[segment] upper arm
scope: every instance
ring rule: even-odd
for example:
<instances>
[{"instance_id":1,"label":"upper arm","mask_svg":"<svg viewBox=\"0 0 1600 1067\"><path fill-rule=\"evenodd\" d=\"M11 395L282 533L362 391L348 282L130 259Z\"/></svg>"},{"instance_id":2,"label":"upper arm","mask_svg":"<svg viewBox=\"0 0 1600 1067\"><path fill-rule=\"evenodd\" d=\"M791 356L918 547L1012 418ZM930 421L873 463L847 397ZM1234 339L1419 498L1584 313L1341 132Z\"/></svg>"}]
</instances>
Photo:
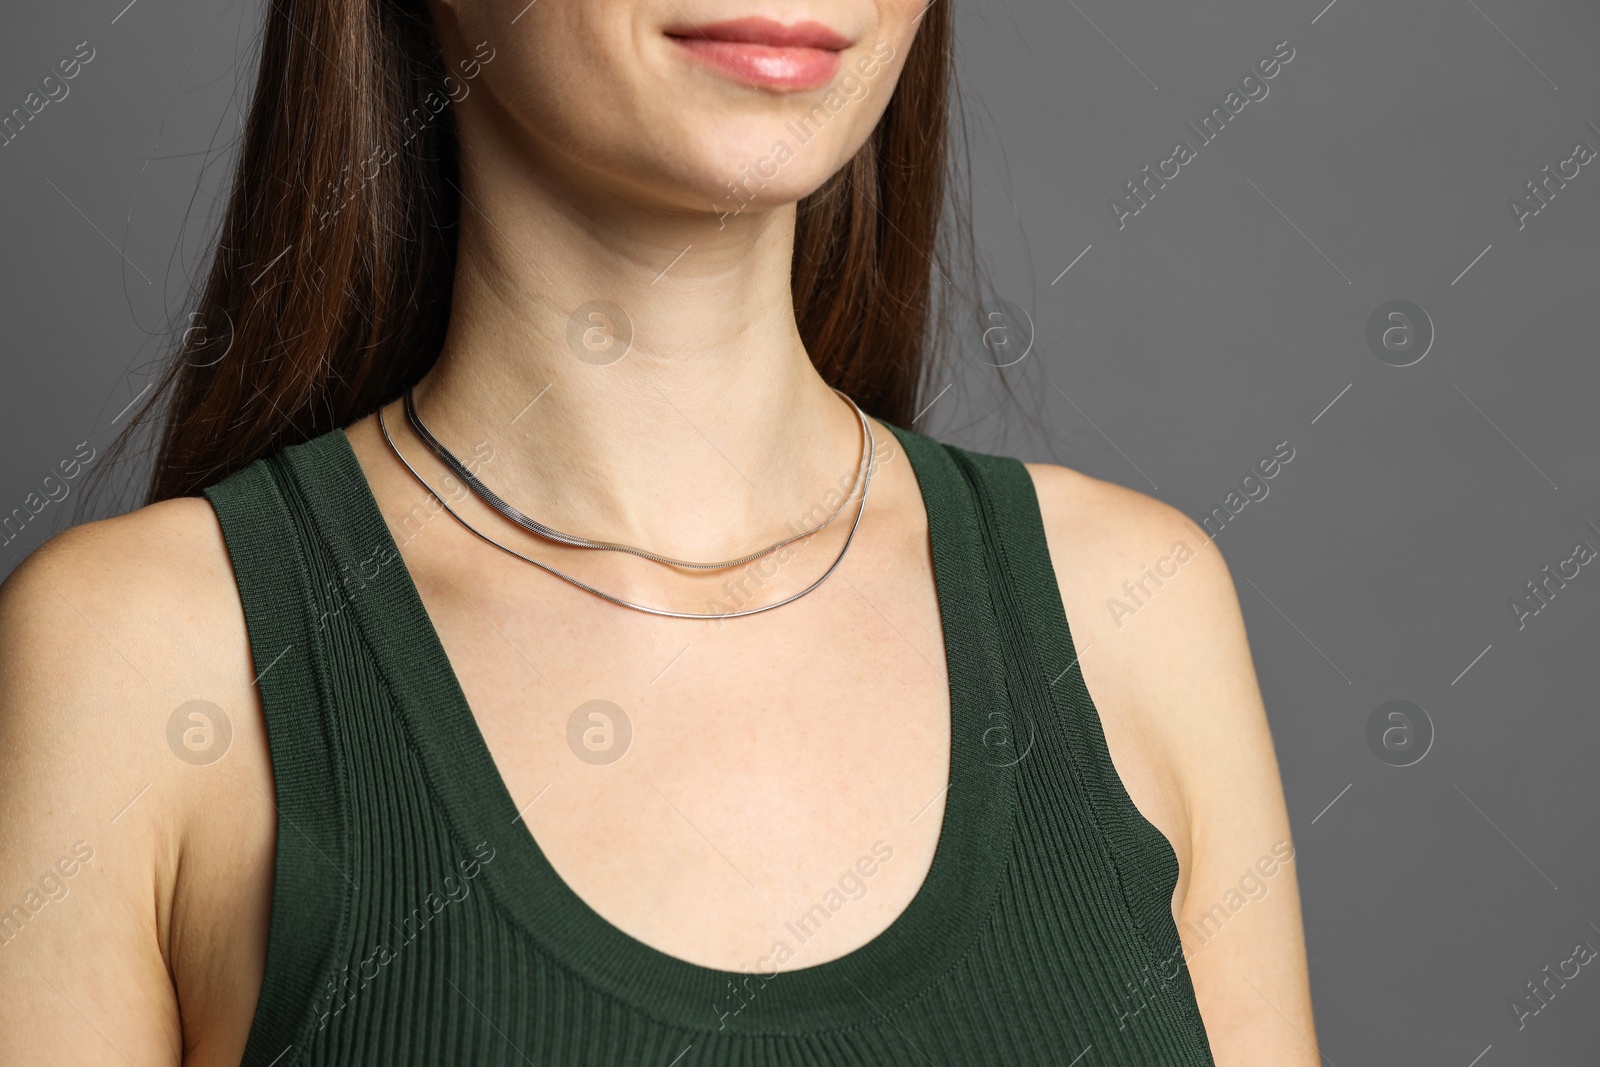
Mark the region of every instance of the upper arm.
<instances>
[{"instance_id":1,"label":"upper arm","mask_svg":"<svg viewBox=\"0 0 1600 1067\"><path fill-rule=\"evenodd\" d=\"M190 1001L180 1015L175 973L182 970L179 866L203 867L193 814L205 789L227 788L228 771L203 781L169 744L171 712L189 699L214 699L241 669L223 594L231 595L231 571L215 574L220 538L204 501L178 501L61 534L27 559L0 588L0 989L0 1063L183 1063Z\"/></svg>"},{"instance_id":2,"label":"upper arm","mask_svg":"<svg viewBox=\"0 0 1600 1067\"><path fill-rule=\"evenodd\" d=\"M98 599L79 574L87 545L85 536L69 531L24 563L0 591L0 942L0 1060L7 1062L179 1062L177 1012L157 942L154 872L161 843L138 808L120 811L141 793L149 809L147 766L122 714L147 701L137 672L95 627Z\"/></svg>"},{"instance_id":3,"label":"upper arm","mask_svg":"<svg viewBox=\"0 0 1600 1067\"><path fill-rule=\"evenodd\" d=\"M1149 497L1057 467L1031 465L1064 604L1114 763L1136 805L1172 841L1181 865L1174 910L1199 1005L1218 1065L1249 1063L1312 1064L1318 1062L1289 825L1271 736L1231 575L1215 544L1180 512Z\"/></svg>"}]
</instances>

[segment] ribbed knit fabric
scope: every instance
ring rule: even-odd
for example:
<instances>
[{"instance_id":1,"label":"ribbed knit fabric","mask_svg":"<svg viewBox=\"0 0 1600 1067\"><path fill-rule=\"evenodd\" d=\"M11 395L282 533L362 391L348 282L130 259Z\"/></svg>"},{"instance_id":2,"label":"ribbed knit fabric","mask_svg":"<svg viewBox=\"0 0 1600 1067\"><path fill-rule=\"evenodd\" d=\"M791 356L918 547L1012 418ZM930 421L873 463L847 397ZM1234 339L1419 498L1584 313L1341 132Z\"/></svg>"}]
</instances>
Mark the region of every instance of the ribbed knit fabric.
<instances>
[{"instance_id":1,"label":"ribbed knit fabric","mask_svg":"<svg viewBox=\"0 0 1600 1067\"><path fill-rule=\"evenodd\" d=\"M1213 1063L1169 908L1178 868L1168 841L1133 806L1110 760L1068 630L1030 477L1019 461L968 452L892 426L911 461L926 504L951 687L951 764L945 816L929 875L909 906L882 934L844 958L771 976L711 970L659 952L609 924L565 886L521 821L343 431L335 431L251 465L206 491L220 519L239 585L265 713L280 818L264 984L243 1063L248 1067L349 1064L574 1067L956 1067L960 1065L1200 1066Z\"/></svg>"}]
</instances>

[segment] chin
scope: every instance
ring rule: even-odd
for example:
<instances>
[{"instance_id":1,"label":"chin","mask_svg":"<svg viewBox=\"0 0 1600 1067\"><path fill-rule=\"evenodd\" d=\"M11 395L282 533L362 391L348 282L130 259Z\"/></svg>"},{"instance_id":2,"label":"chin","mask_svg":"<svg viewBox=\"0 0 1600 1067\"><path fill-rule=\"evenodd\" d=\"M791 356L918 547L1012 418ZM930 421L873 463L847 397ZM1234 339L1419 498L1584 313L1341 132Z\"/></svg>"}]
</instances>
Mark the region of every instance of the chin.
<instances>
[{"instance_id":1,"label":"chin","mask_svg":"<svg viewBox=\"0 0 1600 1067\"><path fill-rule=\"evenodd\" d=\"M685 206L700 210L712 210L721 215L761 212L798 202L821 187L854 154L857 144L817 140L805 141L787 118L754 124L740 136L700 146L699 162L676 183L685 189Z\"/></svg>"},{"instance_id":2,"label":"chin","mask_svg":"<svg viewBox=\"0 0 1600 1067\"><path fill-rule=\"evenodd\" d=\"M817 90L778 94L734 89L735 101L714 98L730 90L718 85L709 100L705 85L683 86L679 106L662 115L667 135L649 140L657 164L678 172L667 180L683 189L693 207L704 208L708 198L717 212L763 210L799 201L814 192L849 162L875 126L893 89L893 75L881 74L875 83L848 69Z\"/></svg>"},{"instance_id":3,"label":"chin","mask_svg":"<svg viewBox=\"0 0 1600 1067\"><path fill-rule=\"evenodd\" d=\"M486 79L549 164L564 156L592 191L609 185L668 210L744 214L795 203L819 188L857 152L887 107L911 36L910 7L839 0L795 6L777 16L717 0L544 0L532 8Z\"/></svg>"}]
</instances>

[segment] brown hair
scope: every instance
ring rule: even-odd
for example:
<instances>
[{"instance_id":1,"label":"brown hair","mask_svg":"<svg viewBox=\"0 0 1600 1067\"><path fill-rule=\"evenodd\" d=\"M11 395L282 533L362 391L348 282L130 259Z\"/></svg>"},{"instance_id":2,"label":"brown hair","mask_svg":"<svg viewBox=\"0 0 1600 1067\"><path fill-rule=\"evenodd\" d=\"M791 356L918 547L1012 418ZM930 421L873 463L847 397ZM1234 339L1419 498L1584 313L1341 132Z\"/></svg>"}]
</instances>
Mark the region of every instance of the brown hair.
<instances>
[{"instance_id":1,"label":"brown hair","mask_svg":"<svg viewBox=\"0 0 1600 1067\"><path fill-rule=\"evenodd\" d=\"M191 494L265 455L354 421L392 399L423 376L437 357L447 323L461 200L454 129L448 108L438 112L447 86L445 66L422 0L277 0L267 6L258 78L213 262L182 340L144 405L113 447L121 453L144 425L160 434L146 502ZM823 378L882 420L909 427L933 361L942 304L933 284L945 199L953 18L948 0L927 7L895 92L877 128L850 163L799 205L792 278L799 331Z\"/></svg>"}]
</instances>

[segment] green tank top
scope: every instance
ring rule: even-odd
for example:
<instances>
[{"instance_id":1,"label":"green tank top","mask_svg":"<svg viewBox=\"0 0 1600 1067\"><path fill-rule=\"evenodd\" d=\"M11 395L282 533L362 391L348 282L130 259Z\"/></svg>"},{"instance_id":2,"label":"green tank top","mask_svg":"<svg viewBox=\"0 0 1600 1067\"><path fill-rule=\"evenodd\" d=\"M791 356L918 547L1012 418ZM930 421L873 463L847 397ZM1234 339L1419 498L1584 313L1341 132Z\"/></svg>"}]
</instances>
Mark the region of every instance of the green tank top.
<instances>
[{"instance_id":1,"label":"green tank top","mask_svg":"<svg viewBox=\"0 0 1600 1067\"><path fill-rule=\"evenodd\" d=\"M961 1065L1209 1065L1213 1062L1169 906L1179 869L1168 841L1132 804L1114 768L1075 657L1030 477L1019 461L973 453L891 426L910 459L926 505L949 675L952 741L945 818L926 880L899 918L866 945L829 963L772 973L711 970L653 949L605 921L563 882L524 827L345 435L337 430L252 464L207 490L235 568L264 709L279 814L265 975L243 1062L248 1067L370 1064L571 1067L957 1067ZM825 922L837 892L814 907L810 922ZM787 929L795 945L807 935L805 920Z\"/></svg>"}]
</instances>

